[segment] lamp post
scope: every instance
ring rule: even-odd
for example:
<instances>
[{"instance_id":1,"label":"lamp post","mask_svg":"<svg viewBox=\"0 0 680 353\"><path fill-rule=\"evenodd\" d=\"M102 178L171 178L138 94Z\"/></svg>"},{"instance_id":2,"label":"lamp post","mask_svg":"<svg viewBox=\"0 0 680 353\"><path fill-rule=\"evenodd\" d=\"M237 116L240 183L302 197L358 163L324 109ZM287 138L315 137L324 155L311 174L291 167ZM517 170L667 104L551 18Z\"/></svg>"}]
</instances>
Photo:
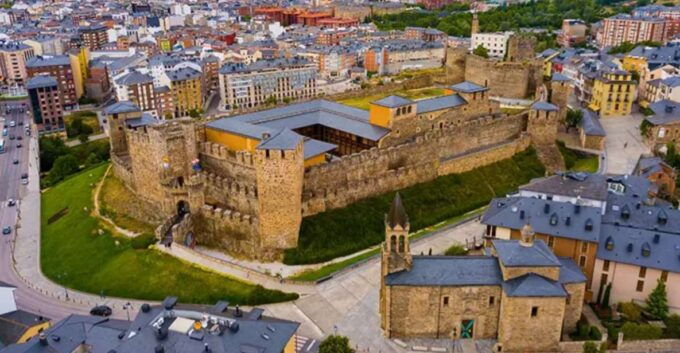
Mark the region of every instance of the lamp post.
<instances>
[{"instance_id":1,"label":"lamp post","mask_svg":"<svg viewBox=\"0 0 680 353\"><path fill-rule=\"evenodd\" d=\"M127 320L130 321L130 313L129 311L131 307L132 306L130 302L127 302L124 306L125 309L127 314Z\"/></svg>"}]
</instances>

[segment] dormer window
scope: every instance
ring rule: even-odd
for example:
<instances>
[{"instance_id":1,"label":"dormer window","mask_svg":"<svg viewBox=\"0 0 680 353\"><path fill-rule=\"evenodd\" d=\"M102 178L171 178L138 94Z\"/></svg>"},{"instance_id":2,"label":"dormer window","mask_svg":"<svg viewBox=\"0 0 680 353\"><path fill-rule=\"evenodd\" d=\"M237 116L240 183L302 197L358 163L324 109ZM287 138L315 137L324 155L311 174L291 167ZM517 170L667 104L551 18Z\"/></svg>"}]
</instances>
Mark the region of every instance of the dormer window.
<instances>
[{"instance_id":1,"label":"dormer window","mask_svg":"<svg viewBox=\"0 0 680 353\"><path fill-rule=\"evenodd\" d=\"M650 244L645 242L642 246L641 251L642 256L647 257L649 257L651 254L651 249Z\"/></svg>"},{"instance_id":2,"label":"dormer window","mask_svg":"<svg viewBox=\"0 0 680 353\"><path fill-rule=\"evenodd\" d=\"M623 194L625 191L625 187L622 183L618 182L609 182L608 185L608 191L613 192L619 194Z\"/></svg>"},{"instance_id":3,"label":"dormer window","mask_svg":"<svg viewBox=\"0 0 680 353\"><path fill-rule=\"evenodd\" d=\"M614 248L614 242L612 237L611 236L607 238L605 244L605 249L609 251L612 251Z\"/></svg>"},{"instance_id":4,"label":"dormer window","mask_svg":"<svg viewBox=\"0 0 680 353\"><path fill-rule=\"evenodd\" d=\"M558 217L556 213L553 213L550 218L550 225L552 226L556 226L558 223Z\"/></svg>"},{"instance_id":5,"label":"dormer window","mask_svg":"<svg viewBox=\"0 0 680 353\"><path fill-rule=\"evenodd\" d=\"M667 223L668 217L665 211L663 210L664 209L660 210L657 216L657 220L658 224L663 225L664 225Z\"/></svg>"},{"instance_id":6,"label":"dormer window","mask_svg":"<svg viewBox=\"0 0 680 353\"><path fill-rule=\"evenodd\" d=\"M592 231L593 229L593 222L590 218L586 220L585 225L585 230L588 231Z\"/></svg>"},{"instance_id":7,"label":"dormer window","mask_svg":"<svg viewBox=\"0 0 680 353\"><path fill-rule=\"evenodd\" d=\"M626 220L630 218L630 209L628 205L627 204L623 206L621 210L621 218L625 220Z\"/></svg>"},{"instance_id":8,"label":"dormer window","mask_svg":"<svg viewBox=\"0 0 680 353\"><path fill-rule=\"evenodd\" d=\"M627 248L627 252L632 252L633 250L633 245L632 243L628 243Z\"/></svg>"}]
</instances>

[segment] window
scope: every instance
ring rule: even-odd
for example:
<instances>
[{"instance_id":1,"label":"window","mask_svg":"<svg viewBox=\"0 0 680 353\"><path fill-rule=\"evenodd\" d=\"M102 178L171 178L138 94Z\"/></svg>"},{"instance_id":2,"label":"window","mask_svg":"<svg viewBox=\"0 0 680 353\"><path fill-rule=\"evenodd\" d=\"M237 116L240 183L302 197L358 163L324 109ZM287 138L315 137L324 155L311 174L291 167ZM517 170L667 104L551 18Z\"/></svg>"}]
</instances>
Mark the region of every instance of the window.
<instances>
[{"instance_id":1,"label":"window","mask_svg":"<svg viewBox=\"0 0 680 353\"><path fill-rule=\"evenodd\" d=\"M609 270L610 262L609 260L605 260L603 264L603 266L602 270L606 272L607 271Z\"/></svg>"},{"instance_id":2,"label":"window","mask_svg":"<svg viewBox=\"0 0 680 353\"><path fill-rule=\"evenodd\" d=\"M552 236L548 236L548 242L547 242L549 247L551 248L554 247L555 238Z\"/></svg>"},{"instance_id":3,"label":"window","mask_svg":"<svg viewBox=\"0 0 680 353\"><path fill-rule=\"evenodd\" d=\"M582 256L584 255L580 256L579 261L579 266L581 267L585 267L586 265L586 256Z\"/></svg>"},{"instance_id":4,"label":"window","mask_svg":"<svg viewBox=\"0 0 680 353\"><path fill-rule=\"evenodd\" d=\"M449 304L449 298L448 296L444 296L443 299L443 306L448 306Z\"/></svg>"},{"instance_id":5,"label":"window","mask_svg":"<svg viewBox=\"0 0 680 353\"><path fill-rule=\"evenodd\" d=\"M662 280L660 281L667 282L668 276L668 271L662 271L660 278Z\"/></svg>"},{"instance_id":6,"label":"window","mask_svg":"<svg viewBox=\"0 0 680 353\"><path fill-rule=\"evenodd\" d=\"M538 307L535 306L531 308L531 317L536 317L538 314Z\"/></svg>"},{"instance_id":7,"label":"window","mask_svg":"<svg viewBox=\"0 0 680 353\"><path fill-rule=\"evenodd\" d=\"M644 281L642 280L638 280L637 282L636 291L638 292L642 292L644 288Z\"/></svg>"},{"instance_id":8,"label":"window","mask_svg":"<svg viewBox=\"0 0 680 353\"><path fill-rule=\"evenodd\" d=\"M489 299L489 306L493 306L495 303L495 298L494 296L490 296Z\"/></svg>"},{"instance_id":9,"label":"window","mask_svg":"<svg viewBox=\"0 0 680 353\"><path fill-rule=\"evenodd\" d=\"M600 283L606 285L607 283L608 275L606 273L602 273L604 274L601 274L601 279Z\"/></svg>"},{"instance_id":10,"label":"window","mask_svg":"<svg viewBox=\"0 0 680 353\"><path fill-rule=\"evenodd\" d=\"M581 252L583 253L587 252L588 248L588 243L586 242L582 242L581 247Z\"/></svg>"},{"instance_id":11,"label":"window","mask_svg":"<svg viewBox=\"0 0 680 353\"><path fill-rule=\"evenodd\" d=\"M639 273L639 277L641 278L645 278L646 274L646 267L640 267Z\"/></svg>"}]
</instances>

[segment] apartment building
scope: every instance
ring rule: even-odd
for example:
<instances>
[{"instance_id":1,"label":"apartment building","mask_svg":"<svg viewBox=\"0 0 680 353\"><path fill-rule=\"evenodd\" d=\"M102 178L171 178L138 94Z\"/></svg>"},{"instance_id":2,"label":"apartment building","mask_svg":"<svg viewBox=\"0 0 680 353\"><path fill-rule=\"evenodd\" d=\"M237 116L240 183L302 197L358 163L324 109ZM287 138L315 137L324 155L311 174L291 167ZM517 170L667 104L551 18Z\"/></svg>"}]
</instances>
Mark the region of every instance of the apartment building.
<instances>
[{"instance_id":1,"label":"apartment building","mask_svg":"<svg viewBox=\"0 0 680 353\"><path fill-rule=\"evenodd\" d=\"M171 84L170 88L172 92L172 96L174 101L175 115L179 117L190 115L191 113L201 111L203 102L202 85L202 73L190 67L184 67L176 70L167 72L167 76L169 77Z\"/></svg>"},{"instance_id":2,"label":"apartment building","mask_svg":"<svg viewBox=\"0 0 680 353\"><path fill-rule=\"evenodd\" d=\"M35 55L63 55L65 51L64 44L61 38L49 35L42 35L42 34L32 38L24 40L23 43L33 48Z\"/></svg>"},{"instance_id":3,"label":"apartment building","mask_svg":"<svg viewBox=\"0 0 680 353\"><path fill-rule=\"evenodd\" d=\"M620 116L630 114L637 86L630 73L626 71L620 70L606 71L600 71L594 81L592 92L592 96L588 107L592 110L598 112L602 117L611 116Z\"/></svg>"},{"instance_id":4,"label":"apartment building","mask_svg":"<svg viewBox=\"0 0 680 353\"><path fill-rule=\"evenodd\" d=\"M368 72L375 72L379 74L395 74L407 69L424 69L441 67L445 58L445 45L438 42L427 42L419 40L400 40L396 39L379 42L367 49L364 55L364 66Z\"/></svg>"},{"instance_id":5,"label":"apartment building","mask_svg":"<svg viewBox=\"0 0 680 353\"><path fill-rule=\"evenodd\" d=\"M680 70L670 65L668 65L652 71L646 75L648 79L645 81L644 89L640 88L640 95L639 104L644 107L648 107L652 103L667 99L678 102L680 102ZM655 77L653 80L648 78Z\"/></svg>"},{"instance_id":6,"label":"apartment building","mask_svg":"<svg viewBox=\"0 0 680 353\"><path fill-rule=\"evenodd\" d=\"M226 109L253 108L267 103L314 98L317 94L316 80L318 72L317 65L305 59L295 57L290 59L286 58L266 60L259 60L247 65L243 63L228 63L220 68L220 93L221 103Z\"/></svg>"},{"instance_id":7,"label":"apartment building","mask_svg":"<svg viewBox=\"0 0 680 353\"><path fill-rule=\"evenodd\" d=\"M481 45L483 47L487 49L488 55L492 58L503 59L507 51L507 46L508 40L513 33L514 32L500 32L498 33L476 33L472 34L471 41L470 50L474 50Z\"/></svg>"},{"instance_id":8,"label":"apartment building","mask_svg":"<svg viewBox=\"0 0 680 353\"><path fill-rule=\"evenodd\" d=\"M14 42L0 41L0 80L9 84L25 84L28 78L26 67L26 62L35 55L32 47L19 42Z\"/></svg>"},{"instance_id":9,"label":"apartment building","mask_svg":"<svg viewBox=\"0 0 680 353\"><path fill-rule=\"evenodd\" d=\"M404 38L414 40L422 40L427 42L431 42L436 41L443 42L447 39L448 35L444 32L441 31L434 28L410 27L406 27L404 31Z\"/></svg>"},{"instance_id":10,"label":"apartment building","mask_svg":"<svg viewBox=\"0 0 680 353\"><path fill-rule=\"evenodd\" d=\"M585 42L586 38L586 33L588 28L586 24L583 20L575 19L564 19L562 24L561 33L557 36L557 41L560 46L568 48L573 46L577 44Z\"/></svg>"},{"instance_id":11,"label":"apartment building","mask_svg":"<svg viewBox=\"0 0 680 353\"><path fill-rule=\"evenodd\" d=\"M616 46L626 42L636 43L646 41L664 42L668 35L666 25L666 20L660 18L635 16L624 14L620 14L602 20L602 28L598 32L596 37L598 44L601 48Z\"/></svg>"},{"instance_id":12,"label":"apartment building","mask_svg":"<svg viewBox=\"0 0 680 353\"><path fill-rule=\"evenodd\" d=\"M672 38L679 34L680 34L680 6L647 5L647 6L639 7L633 10L632 15L635 16L651 17L660 18L666 20L667 34L667 38Z\"/></svg>"},{"instance_id":13,"label":"apartment building","mask_svg":"<svg viewBox=\"0 0 680 353\"><path fill-rule=\"evenodd\" d=\"M33 120L41 134L64 131L63 108L61 101L61 94L57 79L53 77L44 75L40 75L32 78L28 81L27 86Z\"/></svg>"},{"instance_id":14,"label":"apartment building","mask_svg":"<svg viewBox=\"0 0 680 353\"><path fill-rule=\"evenodd\" d=\"M87 27L82 27L78 30L80 41L83 45L91 50L101 50L108 41L107 27L100 25L95 25Z\"/></svg>"},{"instance_id":15,"label":"apartment building","mask_svg":"<svg viewBox=\"0 0 680 353\"><path fill-rule=\"evenodd\" d=\"M151 75L140 72L134 69L117 77L114 82L117 101L131 101L137 105L143 111L150 111L155 113L156 109L153 79Z\"/></svg>"},{"instance_id":16,"label":"apartment building","mask_svg":"<svg viewBox=\"0 0 680 353\"><path fill-rule=\"evenodd\" d=\"M59 89L61 105L66 109L74 108L78 103L78 99L73 71L69 57L63 55L61 56L35 56L27 61L26 65L29 78L40 75L47 75L56 79Z\"/></svg>"}]
</instances>

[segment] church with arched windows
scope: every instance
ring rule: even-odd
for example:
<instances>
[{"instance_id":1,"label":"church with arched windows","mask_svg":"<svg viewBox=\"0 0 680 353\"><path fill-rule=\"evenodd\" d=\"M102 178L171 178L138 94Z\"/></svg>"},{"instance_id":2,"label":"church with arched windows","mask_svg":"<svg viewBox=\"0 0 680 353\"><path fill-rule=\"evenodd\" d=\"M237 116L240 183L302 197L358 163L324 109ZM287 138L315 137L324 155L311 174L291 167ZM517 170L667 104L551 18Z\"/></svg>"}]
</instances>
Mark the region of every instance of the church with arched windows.
<instances>
[{"instance_id":1,"label":"church with arched windows","mask_svg":"<svg viewBox=\"0 0 680 353\"><path fill-rule=\"evenodd\" d=\"M529 224L523 226L521 240L495 240L479 255L453 256L412 256L408 236L410 227L409 219L401 198L397 193L385 218L386 237L382 249L380 301L381 328L386 336L391 338L496 339L495 352L512 352L551 351L557 348L563 334L573 331L581 314L586 278L571 258L556 257L542 240L535 239L533 230Z\"/></svg>"}]
</instances>

